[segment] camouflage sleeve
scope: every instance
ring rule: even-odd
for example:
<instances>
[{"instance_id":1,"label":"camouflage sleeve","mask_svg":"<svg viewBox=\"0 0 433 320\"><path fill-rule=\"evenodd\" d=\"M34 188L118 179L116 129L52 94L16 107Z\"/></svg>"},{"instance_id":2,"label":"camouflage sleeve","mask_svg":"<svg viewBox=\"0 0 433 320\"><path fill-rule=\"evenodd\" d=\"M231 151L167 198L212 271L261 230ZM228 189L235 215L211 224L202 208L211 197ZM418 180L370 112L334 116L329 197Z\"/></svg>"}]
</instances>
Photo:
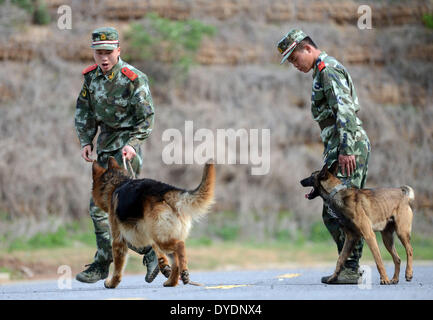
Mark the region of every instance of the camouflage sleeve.
<instances>
[{"instance_id":1,"label":"camouflage sleeve","mask_svg":"<svg viewBox=\"0 0 433 320\"><path fill-rule=\"evenodd\" d=\"M339 147L339 153L343 155L354 155L355 136L357 128L356 117L354 105L349 84L342 70L328 66L321 71L323 81L323 85L326 99L333 112L336 119L336 126L340 142Z\"/></svg>"},{"instance_id":2,"label":"camouflage sleeve","mask_svg":"<svg viewBox=\"0 0 433 320\"><path fill-rule=\"evenodd\" d=\"M93 140L96 134L97 130L97 123L94 114L94 112L90 105L88 89L86 83L84 83L76 104L75 119L75 127L78 138L82 149L85 146L90 144L93 150Z\"/></svg>"},{"instance_id":3,"label":"camouflage sleeve","mask_svg":"<svg viewBox=\"0 0 433 320\"><path fill-rule=\"evenodd\" d=\"M153 103L148 83L147 76L140 76L131 100L131 105L133 108L133 115L135 122L132 132L130 134L130 140L128 141L128 145L132 146L136 151L140 143L141 143L151 134L153 126L154 118L154 112Z\"/></svg>"}]
</instances>

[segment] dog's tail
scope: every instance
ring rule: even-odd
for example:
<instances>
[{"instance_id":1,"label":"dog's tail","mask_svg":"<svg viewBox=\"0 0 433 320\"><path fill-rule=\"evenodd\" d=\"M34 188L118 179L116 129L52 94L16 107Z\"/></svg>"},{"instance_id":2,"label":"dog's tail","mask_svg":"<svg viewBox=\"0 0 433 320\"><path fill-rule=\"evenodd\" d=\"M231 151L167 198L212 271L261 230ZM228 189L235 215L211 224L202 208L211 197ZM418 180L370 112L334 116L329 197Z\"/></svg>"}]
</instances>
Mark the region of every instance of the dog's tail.
<instances>
[{"instance_id":1,"label":"dog's tail","mask_svg":"<svg viewBox=\"0 0 433 320\"><path fill-rule=\"evenodd\" d=\"M179 200L176 204L176 206L180 212L183 212L191 215L193 219L198 219L207 213L209 209L214 202L215 173L215 168L213 162L209 160L206 164L204 168L201 182L199 186L194 190L185 192L181 195Z\"/></svg>"},{"instance_id":2,"label":"dog's tail","mask_svg":"<svg viewBox=\"0 0 433 320\"><path fill-rule=\"evenodd\" d=\"M405 185L400 187L403 193L408 197L409 201L409 203L412 203L415 199L415 195L414 190L409 186Z\"/></svg>"}]
</instances>

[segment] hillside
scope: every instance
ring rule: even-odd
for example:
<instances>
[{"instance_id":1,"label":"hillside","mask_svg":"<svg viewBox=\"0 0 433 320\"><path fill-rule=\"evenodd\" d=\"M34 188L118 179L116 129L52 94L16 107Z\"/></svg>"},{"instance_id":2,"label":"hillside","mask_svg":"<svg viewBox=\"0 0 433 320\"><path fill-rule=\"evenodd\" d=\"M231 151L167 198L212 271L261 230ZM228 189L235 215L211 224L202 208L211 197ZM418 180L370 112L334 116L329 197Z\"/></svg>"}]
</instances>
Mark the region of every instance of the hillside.
<instances>
[{"instance_id":1,"label":"hillside","mask_svg":"<svg viewBox=\"0 0 433 320\"><path fill-rule=\"evenodd\" d=\"M311 74L304 75L285 65L281 66L276 44L287 31L294 27L303 29L321 48L344 64L353 78L361 105L360 117L372 143L367 187L411 185L416 193L415 231L428 234L433 228L433 99L433 31L422 23L423 14L433 14L433 1L364 1L212 0L86 1L46 0L52 23L43 26L33 24L26 11L5 1L1 4L0 65L2 72L0 87L0 212L7 224L0 224L0 234L30 235L41 230L55 229L62 221L86 217L91 183L90 166L81 159L73 121L76 100L82 85L81 69L92 63L92 52L89 47L91 31L97 27L108 25L116 27L121 33L122 53L128 54L128 43L123 39L132 21L140 21L145 14L153 12L170 19L195 19L217 28L216 36L204 39L196 55L197 64L192 67L185 82L176 81L157 67L167 63L167 53L163 51L155 61L136 60L128 61L146 73L152 81L151 91L155 102L155 126L152 135L143 145L144 162L142 175L187 188L193 188L200 182L201 165L165 165L162 160L162 152L167 143L162 141L162 133L172 127L185 133L185 121L192 120L195 129L270 129L270 172L266 175L250 175L251 164L218 164L217 169L217 201L213 213L193 231L198 236L212 226L237 225L242 235L264 237L285 230L309 229L312 222L320 221L321 201L306 202L299 181L323 165L319 126L312 121L310 108ZM358 16L357 9L362 3L372 7L372 30L360 30L357 26ZM72 30L61 30L57 27L58 7L65 4L72 9ZM237 212L225 220L227 215L220 212Z\"/></svg>"}]
</instances>

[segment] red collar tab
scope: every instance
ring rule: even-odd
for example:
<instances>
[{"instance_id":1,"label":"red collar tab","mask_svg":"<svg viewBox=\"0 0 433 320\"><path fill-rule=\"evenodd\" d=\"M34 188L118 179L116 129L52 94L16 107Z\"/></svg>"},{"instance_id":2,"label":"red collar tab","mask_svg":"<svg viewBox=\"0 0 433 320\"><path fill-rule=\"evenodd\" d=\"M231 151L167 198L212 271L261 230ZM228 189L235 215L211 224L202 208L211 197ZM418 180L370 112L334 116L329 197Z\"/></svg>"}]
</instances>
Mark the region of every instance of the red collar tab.
<instances>
[{"instance_id":1,"label":"red collar tab","mask_svg":"<svg viewBox=\"0 0 433 320\"><path fill-rule=\"evenodd\" d=\"M319 65L318 63L318 67L319 71L321 71L326 67L324 62L323 61L320 61Z\"/></svg>"},{"instance_id":2,"label":"red collar tab","mask_svg":"<svg viewBox=\"0 0 433 320\"><path fill-rule=\"evenodd\" d=\"M96 64L89 66L84 69L83 69L82 73L83 75L86 74L91 71L97 68L98 65Z\"/></svg>"},{"instance_id":3,"label":"red collar tab","mask_svg":"<svg viewBox=\"0 0 433 320\"><path fill-rule=\"evenodd\" d=\"M137 74L132 71L128 68L127 67L123 67L121 70L122 73L126 76L132 81L134 81L138 76Z\"/></svg>"}]
</instances>

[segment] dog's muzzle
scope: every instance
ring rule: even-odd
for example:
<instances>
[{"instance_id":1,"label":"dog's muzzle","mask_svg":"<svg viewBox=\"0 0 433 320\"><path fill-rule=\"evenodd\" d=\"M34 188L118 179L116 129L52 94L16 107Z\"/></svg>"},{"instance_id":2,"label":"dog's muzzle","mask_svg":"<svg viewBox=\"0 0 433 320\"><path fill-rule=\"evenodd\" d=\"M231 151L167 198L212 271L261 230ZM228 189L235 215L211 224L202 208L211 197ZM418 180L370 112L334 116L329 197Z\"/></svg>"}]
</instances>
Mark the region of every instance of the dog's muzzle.
<instances>
[{"instance_id":1,"label":"dog's muzzle","mask_svg":"<svg viewBox=\"0 0 433 320\"><path fill-rule=\"evenodd\" d=\"M319 196L319 194L314 186L314 182L315 182L313 177L309 177L302 180L300 182L303 187L313 187L313 189L307 194L305 194L305 198L311 200Z\"/></svg>"}]
</instances>

